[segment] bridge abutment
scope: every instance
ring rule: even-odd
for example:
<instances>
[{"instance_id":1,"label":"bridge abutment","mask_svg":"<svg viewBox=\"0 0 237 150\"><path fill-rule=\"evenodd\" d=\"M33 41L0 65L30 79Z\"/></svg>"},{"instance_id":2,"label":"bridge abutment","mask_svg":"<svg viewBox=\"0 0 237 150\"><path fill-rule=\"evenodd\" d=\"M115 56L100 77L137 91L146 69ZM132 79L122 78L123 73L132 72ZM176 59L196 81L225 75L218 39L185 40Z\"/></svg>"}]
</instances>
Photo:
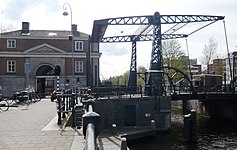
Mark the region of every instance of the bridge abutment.
<instances>
[{"instance_id":1,"label":"bridge abutment","mask_svg":"<svg viewBox=\"0 0 237 150\"><path fill-rule=\"evenodd\" d=\"M113 124L117 124L117 128L136 127L151 127L151 120L155 120L155 130L160 131L169 130L171 125L171 98L168 96L158 96L156 97L136 97L130 98L102 99L95 101L95 111L101 115L101 128L108 129L110 129Z\"/></svg>"}]
</instances>

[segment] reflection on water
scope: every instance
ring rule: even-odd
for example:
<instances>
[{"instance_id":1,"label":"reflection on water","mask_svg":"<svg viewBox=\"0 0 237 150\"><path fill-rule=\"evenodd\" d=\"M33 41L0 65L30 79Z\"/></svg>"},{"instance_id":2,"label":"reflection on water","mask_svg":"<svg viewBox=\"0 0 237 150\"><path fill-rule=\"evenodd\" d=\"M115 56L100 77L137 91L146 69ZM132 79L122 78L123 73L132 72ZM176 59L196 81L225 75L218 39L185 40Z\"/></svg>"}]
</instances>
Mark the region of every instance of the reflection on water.
<instances>
[{"instance_id":1,"label":"reflection on water","mask_svg":"<svg viewBox=\"0 0 237 150\"><path fill-rule=\"evenodd\" d=\"M170 133L166 133L160 134L154 137L150 137L132 141L129 141L128 144L130 150L183 150L222 150L220 149L226 150L230 150L237 149L237 122L230 121L224 120L215 120L205 117L197 116L197 139L196 143L189 144L184 141L183 132L184 131L183 126L183 116L180 114L172 115L172 128Z\"/></svg>"}]
</instances>

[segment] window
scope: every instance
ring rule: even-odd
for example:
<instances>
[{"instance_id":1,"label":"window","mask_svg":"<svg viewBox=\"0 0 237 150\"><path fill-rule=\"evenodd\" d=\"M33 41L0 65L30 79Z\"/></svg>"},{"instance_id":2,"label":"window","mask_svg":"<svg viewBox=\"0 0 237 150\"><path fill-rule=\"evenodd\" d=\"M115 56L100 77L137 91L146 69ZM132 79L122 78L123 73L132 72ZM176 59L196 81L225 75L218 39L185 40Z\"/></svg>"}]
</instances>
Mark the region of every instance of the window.
<instances>
[{"instance_id":1,"label":"window","mask_svg":"<svg viewBox=\"0 0 237 150\"><path fill-rule=\"evenodd\" d=\"M16 71L16 61L14 60L8 60L7 63L7 72L10 73L15 73Z\"/></svg>"},{"instance_id":2,"label":"window","mask_svg":"<svg viewBox=\"0 0 237 150\"><path fill-rule=\"evenodd\" d=\"M94 52L98 52L98 48L96 47L94 48L93 49Z\"/></svg>"},{"instance_id":3,"label":"window","mask_svg":"<svg viewBox=\"0 0 237 150\"><path fill-rule=\"evenodd\" d=\"M83 51L83 41L75 41L75 51Z\"/></svg>"},{"instance_id":4,"label":"window","mask_svg":"<svg viewBox=\"0 0 237 150\"><path fill-rule=\"evenodd\" d=\"M78 73L83 73L83 61L75 61L75 72Z\"/></svg>"},{"instance_id":5,"label":"window","mask_svg":"<svg viewBox=\"0 0 237 150\"><path fill-rule=\"evenodd\" d=\"M16 48L16 40L8 39L7 42L7 48Z\"/></svg>"}]
</instances>

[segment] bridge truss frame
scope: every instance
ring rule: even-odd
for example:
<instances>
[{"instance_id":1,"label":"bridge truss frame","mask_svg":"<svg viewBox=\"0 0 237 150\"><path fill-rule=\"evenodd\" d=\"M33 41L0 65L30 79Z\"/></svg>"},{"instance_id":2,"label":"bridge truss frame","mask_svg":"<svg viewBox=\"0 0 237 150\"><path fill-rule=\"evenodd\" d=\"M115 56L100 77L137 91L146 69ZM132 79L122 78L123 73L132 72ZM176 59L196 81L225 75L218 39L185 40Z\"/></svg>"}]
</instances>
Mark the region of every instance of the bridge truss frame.
<instances>
[{"instance_id":1,"label":"bridge truss frame","mask_svg":"<svg viewBox=\"0 0 237 150\"><path fill-rule=\"evenodd\" d=\"M97 43L104 42L102 43L125 42L132 42L132 52L130 69L130 73L128 82L128 86L133 87L137 86L136 79L137 81L137 74L136 51L136 41L152 41L152 48L150 64L150 70L158 70L156 71L152 71L148 74L147 78L146 87L146 93L150 96L154 94L160 96L164 94L165 90L163 89L164 85L164 78L162 72L163 63L162 50L162 40L181 38L186 38L192 34L214 23L219 20L223 20L225 18L224 16L192 15L162 15L161 16L159 12L155 12L154 15L142 16L121 17L96 20L94 22L91 39L91 43ZM104 37L107 27L112 25L138 25L141 27L132 35L118 36L108 37ZM186 34L176 34L176 32L186 26L190 23L196 22L206 22L208 23ZM161 34L161 24L175 24L170 28ZM153 34L148 33L153 29Z\"/></svg>"}]
</instances>

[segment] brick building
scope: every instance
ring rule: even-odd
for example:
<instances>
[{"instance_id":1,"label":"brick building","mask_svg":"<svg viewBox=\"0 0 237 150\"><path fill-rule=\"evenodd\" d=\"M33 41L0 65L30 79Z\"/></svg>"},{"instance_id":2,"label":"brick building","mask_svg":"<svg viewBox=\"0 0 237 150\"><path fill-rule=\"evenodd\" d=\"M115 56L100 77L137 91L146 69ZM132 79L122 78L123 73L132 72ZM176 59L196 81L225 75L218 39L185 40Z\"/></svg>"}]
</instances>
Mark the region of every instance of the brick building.
<instances>
[{"instance_id":1,"label":"brick building","mask_svg":"<svg viewBox=\"0 0 237 150\"><path fill-rule=\"evenodd\" d=\"M90 43L90 35L77 31L77 25L72 25L72 31L42 30L30 30L30 26L29 22L22 22L22 28L23 29L9 32L1 33L0 40L0 84L3 96L9 96L19 89L24 89L29 86L32 86L38 93L47 94L56 89L56 78L54 74L54 70L55 66L59 66L61 68L60 79L60 89L67 89L79 86L83 87L88 86L97 86L99 82L99 59L101 54L99 51L99 43Z\"/></svg>"}]
</instances>

